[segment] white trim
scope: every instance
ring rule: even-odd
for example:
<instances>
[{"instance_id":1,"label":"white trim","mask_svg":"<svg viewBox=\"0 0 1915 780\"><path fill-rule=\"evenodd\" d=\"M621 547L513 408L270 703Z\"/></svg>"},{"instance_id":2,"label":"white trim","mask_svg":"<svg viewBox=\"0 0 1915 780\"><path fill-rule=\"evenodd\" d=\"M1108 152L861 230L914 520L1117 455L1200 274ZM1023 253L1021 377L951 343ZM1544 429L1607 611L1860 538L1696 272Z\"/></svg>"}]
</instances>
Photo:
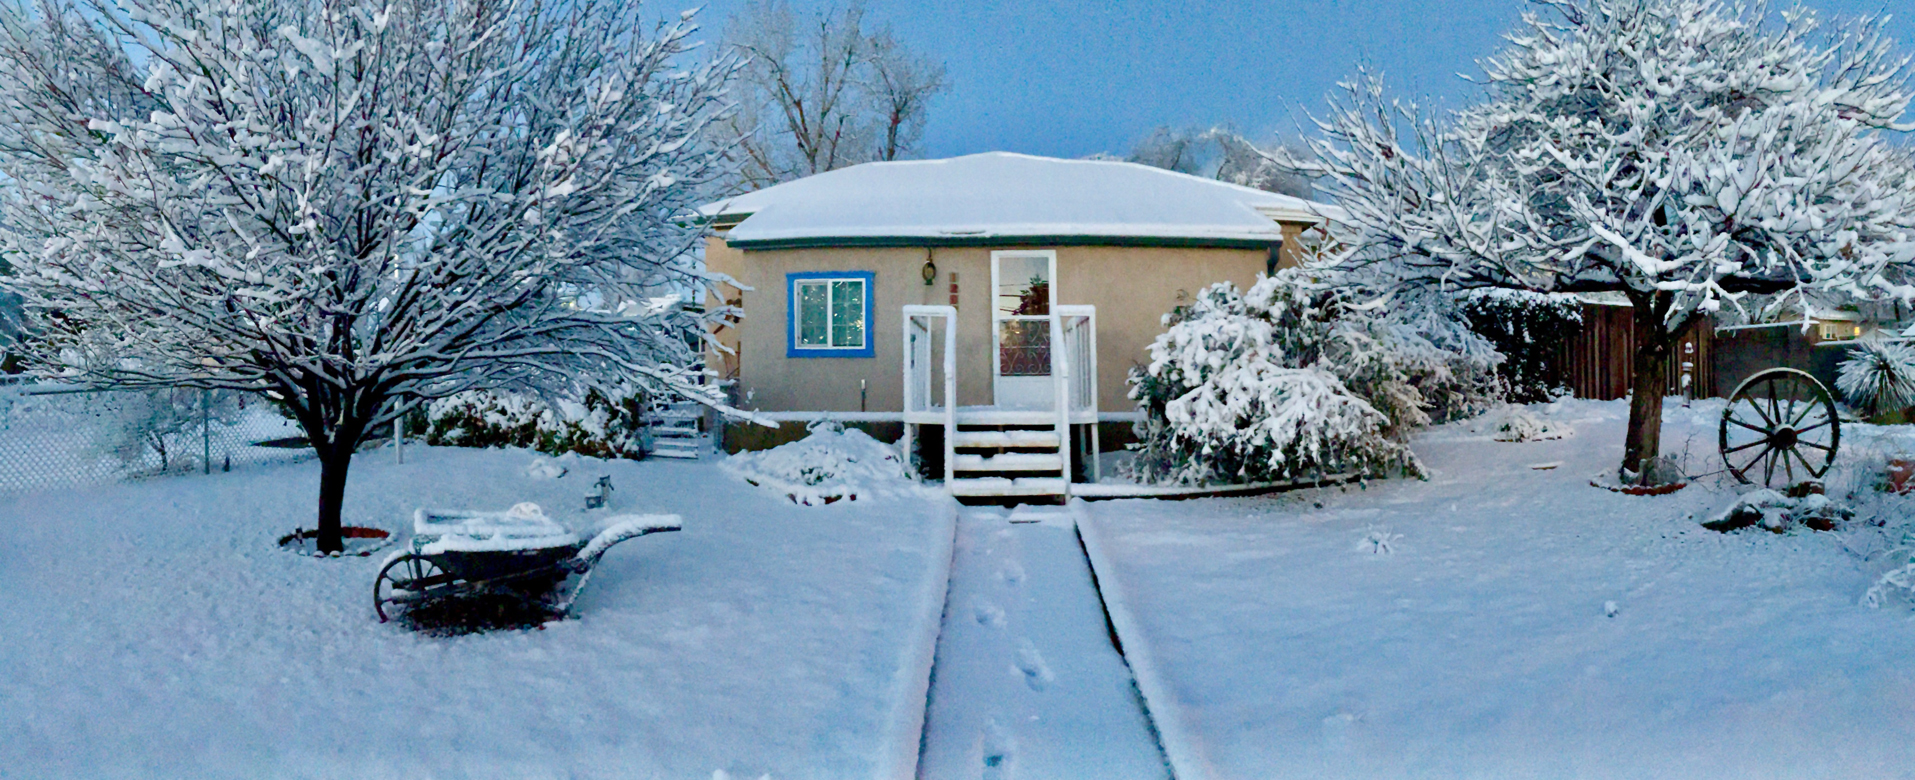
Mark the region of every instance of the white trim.
<instances>
[{"instance_id":1,"label":"white trim","mask_svg":"<svg viewBox=\"0 0 1915 780\"><path fill-rule=\"evenodd\" d=\"M802 350L862 351L869 347L871 339L870 329L871 315L869 311L861 312L860 343L855 345L844 345L834 344L834 286L839 283L856 283L859 287L858 298L862 308L869 308L868 304L873 300L871 280L861 276L839 277L805 277L793 279L791 283L791 300L789 305L794 324L792 330L795 348ZM804 344L803 301L803 288L809 285L821 285L825 290L824 327L825 344L820 345Z\"/></svg>"},{"instance_id":2,"label":"white trim","mask_svg":"<svg viewBox=\"0 0 1915 780\"><path fill-rule=\"evenodd\" d=\"M992 398L994 404L1002 404L1004 399L998 397L1002 379L1001 323L1009 320L1034 321L1050 319L1058 303L1057 258L1055 250L996 250L991 253L990 304L990 319ZM1000 314L1001 280L1001 260L1005 258L1041 258L1047 261L1047 277L1048 293L1047 316ZM1059 349L1060 345L1052 343L1052 351Z\"/></svg>"}]
</instances>

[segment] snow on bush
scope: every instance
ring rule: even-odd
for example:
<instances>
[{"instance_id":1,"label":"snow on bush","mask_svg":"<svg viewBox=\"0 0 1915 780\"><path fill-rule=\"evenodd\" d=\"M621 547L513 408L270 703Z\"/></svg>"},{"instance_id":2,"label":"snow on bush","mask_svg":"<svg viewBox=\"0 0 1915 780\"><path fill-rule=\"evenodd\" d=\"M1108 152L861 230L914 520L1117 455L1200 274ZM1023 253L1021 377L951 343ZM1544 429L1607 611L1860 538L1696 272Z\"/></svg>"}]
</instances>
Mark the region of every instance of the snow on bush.
<instances>
[{"instance_id":1,"label":"snow on bush","mask_svg":"<svg viewBox=\"0 0 1915 780\"><path fill-rule=\"evenodd\" d=\"M1476 353L1441 347L1422 334L1445 332L1407 317L1390 318L1350 305L1334 291L1287 270L1261 280L1245 294L1226 281L1206 289L1190 304L1165 315L1167 330L1150 346L1151 365L1131 370L1131 394L1146 416L1138 428L1141 449L1131 466L1132 476L1143 481L1197 484L1283 480L1345 472L1422 474L1421 467L1404 443L1410 430L1432 423L1432 410L1445 419L1481 411L1495 398L1494 353L1475 340Z\"/></svg>"},{"instance_id":2,"label":"snow on bush","mask_svg":"<svg viewBox=\"0 0 1915 780\"><path fill-rule=\"evenodd\" d=\"M1836 382L1837 387L1852 406L1877 414L1915 405L1915 349L1905 342L1890 342L1877 338L1862 339L1842 362Z\"/></svg>"},{"instance_id":3,"label":"snow on bush","mask_svg":"<svg viewBox=\"0 0 1915 780\"><path fill-rule=\"evenodd\" d=\"M1492 427L1494 440L1508 442L1525 442L1565 438L1575 431L1569 426L1541 418L1518 406L1509 406Z\"/></svg>"},{"instance_id":4,"label":"snow on bush","mask_svg":"<svg viewBox=\"0 0 1915 780\"><path fill-rule=\"evenodd\" d=\"M810 426L807 438L763 451L738 453L721 462L721 467L754 485L782 492L794 502L807 506L832 503L845 498L854 500L863 495L881 495L906 489L915 485L897 449L855 429L847 429L826 420Z\"/></svg>"},{"instance_id":5,"label":"snow on bush","mask_svg":"<svg viewBox=\"0 0 1915 780\"><path fill-rule=\"evenodd\" d=\"M642 402L638 396L626 396L614 401L598 390L588 390L582 402L563 400L547 401L534 396L496 391L470 391L435 401L428 406L428 445L475 447L520 447L554 455L573 453L590 457L639 459L645 455L641 418Z\"/></svg>"}]
</instances>

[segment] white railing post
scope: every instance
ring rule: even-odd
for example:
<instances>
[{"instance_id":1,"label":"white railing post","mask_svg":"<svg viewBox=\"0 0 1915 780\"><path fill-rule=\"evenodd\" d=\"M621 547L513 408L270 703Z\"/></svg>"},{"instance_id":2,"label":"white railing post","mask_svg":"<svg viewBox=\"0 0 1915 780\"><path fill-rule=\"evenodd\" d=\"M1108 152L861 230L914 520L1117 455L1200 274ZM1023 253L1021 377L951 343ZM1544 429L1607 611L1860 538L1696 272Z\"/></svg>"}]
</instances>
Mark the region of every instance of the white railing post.
<instances>
[{"instance_id":1,"label":"white railing post","mask_svg":"<svg viewBox=\"0 0 1915 780\"><path fill-rule=\"evenodd\" d=\"M920 472L913 460L915 424L910 421L910 413L915 409L913 395L916 382L917 345L915 316L907 314L901 318L903 324L902 359L902 431L901 436L902 456L911 473L912 481L920 480Z\"/></svg>"},{"instance_id":2,"label":"white railing post","mask_svg":"<svg viewBox=\"0 0 1915 780\"><path fill-rule=\"evenodd\" d=\"M1049 318L1051 350L1051 363L1055 416L1054 428L1059 438L1058 449L1064 487L1062 494L1068 501L1072 472L1070 433L1071 401L1070 397L1071 363L1067 355L1068 349L1063 324L1063 315L1053 311Z\"/></svg>"},{"instance_id":3,"label":"white railing post","mask_svg":"<svg viewBox=\"0 0 1915 780\"><path fill-rule=\"evenodd\" d=\"M951 492L954 478L955 442L957 435L957 410L958 406L956 374L957 348L956 336L957 320L955 308L945 307L944 318L946 323L945 334L945 350L943 358L945 392L944 397L945 424L944 443L944 466L946 490Z\"/></svg>"}]
</instances>

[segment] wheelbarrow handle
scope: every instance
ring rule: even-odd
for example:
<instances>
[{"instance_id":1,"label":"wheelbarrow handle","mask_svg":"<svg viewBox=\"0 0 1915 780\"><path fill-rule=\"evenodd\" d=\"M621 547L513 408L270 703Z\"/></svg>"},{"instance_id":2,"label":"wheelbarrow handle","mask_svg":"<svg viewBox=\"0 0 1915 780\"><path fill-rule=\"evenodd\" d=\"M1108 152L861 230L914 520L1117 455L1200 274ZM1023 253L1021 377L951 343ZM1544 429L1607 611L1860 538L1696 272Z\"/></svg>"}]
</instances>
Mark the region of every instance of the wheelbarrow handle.
<instances>
[{"instance_id":1,"label":"wheelbarrow handle","mask_svg":"<svg viewBox=\"0 0 1915 780\"><path fill-rule=\"evenodd\" d=\"M623 541L654 533L679 531L682 527L682 519L677 515L640 515L616 517L607 527L592 538L579 552L574 559L577 564L582 565L581 572L594 566L604 553L613 546Z\"/></svg>"}]
</instances>

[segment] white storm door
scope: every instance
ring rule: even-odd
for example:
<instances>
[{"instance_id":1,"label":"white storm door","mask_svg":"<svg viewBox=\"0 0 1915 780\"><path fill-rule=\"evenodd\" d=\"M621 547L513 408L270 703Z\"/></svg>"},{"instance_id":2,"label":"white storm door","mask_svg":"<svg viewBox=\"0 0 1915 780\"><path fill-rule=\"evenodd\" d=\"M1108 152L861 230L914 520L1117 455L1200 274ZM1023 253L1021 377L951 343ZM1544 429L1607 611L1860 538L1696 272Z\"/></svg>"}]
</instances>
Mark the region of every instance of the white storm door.
<instances>
[{"instance_id":1,"label":"white storm door","mask_svg":"<svg viewBox=\"0 0 1915 780\"><path fill-rule=\"evenodd\" d=\"M994 401L999 409L1050 410L1056 404L1051 374L1051 314L1055 299L1056 256L1054 251L1001 251L992 253L992 314Z\"/></svg>"}]
</instances>

